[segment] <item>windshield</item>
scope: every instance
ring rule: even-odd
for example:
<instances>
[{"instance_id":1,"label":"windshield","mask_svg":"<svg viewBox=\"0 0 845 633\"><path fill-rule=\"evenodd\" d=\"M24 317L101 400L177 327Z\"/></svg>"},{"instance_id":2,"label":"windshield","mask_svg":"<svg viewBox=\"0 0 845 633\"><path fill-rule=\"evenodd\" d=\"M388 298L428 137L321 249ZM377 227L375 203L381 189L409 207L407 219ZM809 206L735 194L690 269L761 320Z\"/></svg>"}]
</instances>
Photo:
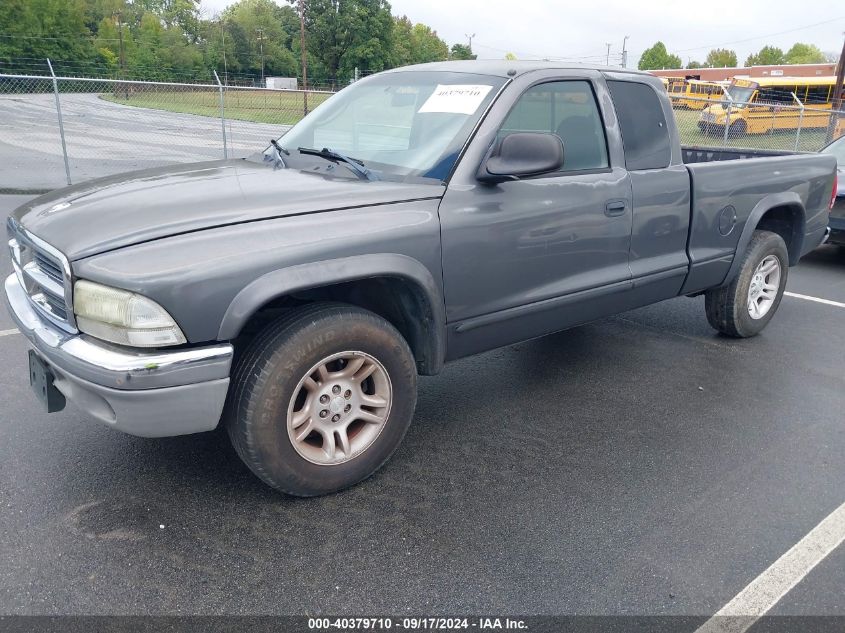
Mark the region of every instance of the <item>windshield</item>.
<instances>
[{"instance_id":1,"label":"windshield","mask_svg":"<svg viewBox=\"0 0 845 633\"><path fill-rule=\"evenodd\" d=\"M820 151L831 154L835 156L838 164L838 168L841 170L845 169L845 136L841 137Z\"/></svg>"},{"instance_id":2,"label":"windshield","mask_svg":"<svg viewBox=\"0 0 845 633\"><path fill-rule=\"evenodd\" d=\"M750 87L745 87L731 86L724 91L736 102L734 105L744 105L740 102L749 102L756 88ZM728 101L726 98L722 103L727 106Z\"/></svg>"},{"instance_id":3,"label":"windshield","mask_svg":"<svg viewBox=\"0 0 845 633\"><path fill-rule=\"evenodd\" d=\"M283 161L290 167L300 167L321 160L313 154L298 153L298 148L323 149L339 152L361 163L380 176L446 178L473 128L504 82L505 78L453 72L404 71L377 75L351 85L318 107L279 139L278 144L288 152Z\"/></svg>"}]
</instances>

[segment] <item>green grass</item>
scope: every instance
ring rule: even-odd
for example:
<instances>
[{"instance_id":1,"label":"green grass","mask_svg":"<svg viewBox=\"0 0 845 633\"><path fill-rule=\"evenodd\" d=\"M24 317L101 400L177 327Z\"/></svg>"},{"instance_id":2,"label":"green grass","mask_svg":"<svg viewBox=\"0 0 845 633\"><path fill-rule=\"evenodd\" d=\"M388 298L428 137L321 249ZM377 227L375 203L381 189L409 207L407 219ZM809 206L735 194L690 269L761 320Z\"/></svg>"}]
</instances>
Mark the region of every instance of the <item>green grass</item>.
<instances>
[{"instance_id":1,"label":"green grass","mask_svg":"<svg viewBox=\"0 0 845 633\"><path fill-rule=\"evenodd\" d=\"M710 147L723 147L723 137L722 132L713 132L708 136L699 130L697 125L701 112L695 111L674 109L681 145L690 145ZM729 138L728 147L781 150L787 150L791 151L795 149L796 130L784 130L765 134L748 134L735 138ZM802 129L799 139L799 151L815 151L826 145L826 129Z\"/></svg>"},{"instance_id":2,"label":"green grass","mask_svg":"<svg viewBox=\"0 0 845 633\"><path fill-rule=\"evenodd\" d=\"M304 115L303 93L254 91L250 90L229 90L224 93L226 118L254 122L291 125L299 121ZM219 93L215 90L199 91L152 90L146 89L141 92L116 92L101 94L101 98L108 101L132 106L213 117L219 117L220 113ZM309 111L331 96L325 93L308 93L308 105Z\"/></svg>"}]
</instances>

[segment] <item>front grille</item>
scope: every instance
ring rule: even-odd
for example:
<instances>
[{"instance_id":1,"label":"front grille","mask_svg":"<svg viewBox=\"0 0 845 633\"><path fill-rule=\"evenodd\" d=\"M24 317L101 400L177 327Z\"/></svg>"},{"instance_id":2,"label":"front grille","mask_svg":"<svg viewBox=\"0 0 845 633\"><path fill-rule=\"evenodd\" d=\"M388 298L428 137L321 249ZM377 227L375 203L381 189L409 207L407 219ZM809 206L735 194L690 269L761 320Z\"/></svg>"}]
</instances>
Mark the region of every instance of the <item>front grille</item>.
<instances>
[{"instance_id":1,"label":"front grille","mask_svg":"<svg viewBox=\"0 0 845 633\"><path fill-rule=\"evenodd\" d=\"M10 217L7 222L8 241L14 270L34 307L47 319L65 331L72 332L76 331L71 304L71 280L68 274L69 266L65 257L59 251L22 228Z\"/></svg>"},{"instance_id":2,"label":"front grille","mask_svg":"<svg viewBox=\"0 0 845 633\"><path fill-rule=\"evenodd\" d=\"M42 271L54 280L60 283L63 283L63 273L61 267L43 254L37 251L33 253L33 258Z\"/></svg>"},{"instance_id":3,"label":"front grille","mask_svg":"<svg viewBox=\"0 0 845 633\"><path fill-rule=\"evenodd\" d=\"M45 300L49 307L51 312L67 323L68 318L67 309L64 299L59 299L51 295L44 294Z\"/></svg>"}]
</instances>

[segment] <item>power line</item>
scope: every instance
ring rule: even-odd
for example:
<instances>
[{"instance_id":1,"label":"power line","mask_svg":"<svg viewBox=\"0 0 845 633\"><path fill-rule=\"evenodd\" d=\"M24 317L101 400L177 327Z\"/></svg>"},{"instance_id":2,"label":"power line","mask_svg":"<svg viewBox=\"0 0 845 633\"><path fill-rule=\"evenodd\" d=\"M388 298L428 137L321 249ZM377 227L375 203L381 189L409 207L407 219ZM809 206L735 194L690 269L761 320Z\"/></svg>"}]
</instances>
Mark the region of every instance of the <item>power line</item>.
<instances>
[{"instance_id":1,"label":"power line","mask_svg":"<svg viewBox=\"0 0 845 633\"><path fill-rule=\"evenodd\" d=\"M21 39L38 40L61 41L66 41L70 36L62 38L58 37L42 36L30 36L11 34L4 34L0 33L0 38ZM103 38L95 36L96 41L105 41L118 42L119 38Z\"/></svg>"},{"instance_id":2,"label":"power line","mask_svg":"<svg viewBox=\"0 0 845 633\"><path fill-rule=\"evenodd\" d=\"M776 36L794 32L822 25L827 25L839 20L845 19L845 15L827 19L827 20L787 30L763 35L756 36L739 40L735 40L718 44L682 49L673 49L675 53L717 48L728 45L748 42L752 41Z\"/></svg>"},{"instance_id":3,"label":"power line","mask_svg":"<svg viewBox=\"0 0 845 633\"><path fill-rule=\"evenodd\" d=\"M503 49L476 42L476 46L503 53L512 52L522 57L528 57L553 60L600 60L605 58L605 53L601 52L593 54L580 56L574 55L554 55L530 53L525 51Z\"/></svg>"}]
</instances>

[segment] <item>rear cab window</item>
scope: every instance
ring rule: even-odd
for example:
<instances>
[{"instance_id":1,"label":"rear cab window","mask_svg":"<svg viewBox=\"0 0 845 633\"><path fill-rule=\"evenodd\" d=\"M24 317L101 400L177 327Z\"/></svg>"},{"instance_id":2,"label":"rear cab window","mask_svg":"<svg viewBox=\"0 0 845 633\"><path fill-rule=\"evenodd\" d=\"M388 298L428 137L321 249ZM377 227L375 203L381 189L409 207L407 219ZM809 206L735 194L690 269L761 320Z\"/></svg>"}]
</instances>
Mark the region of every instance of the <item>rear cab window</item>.
<instances>
[{"instance_id":1,"label":"rear cab window","mask_svg":"<svg viewBox=\"0 0 845 633\"><path fill-rule=\"evenodd\" d=\"M620 126L625 156L626 167L629 171L667 168L671 160L671 142L668 127L660 100L655 90L648 84L632 81L607 80L607 84L613 100Z\"/></svg>"}]
</instances>

